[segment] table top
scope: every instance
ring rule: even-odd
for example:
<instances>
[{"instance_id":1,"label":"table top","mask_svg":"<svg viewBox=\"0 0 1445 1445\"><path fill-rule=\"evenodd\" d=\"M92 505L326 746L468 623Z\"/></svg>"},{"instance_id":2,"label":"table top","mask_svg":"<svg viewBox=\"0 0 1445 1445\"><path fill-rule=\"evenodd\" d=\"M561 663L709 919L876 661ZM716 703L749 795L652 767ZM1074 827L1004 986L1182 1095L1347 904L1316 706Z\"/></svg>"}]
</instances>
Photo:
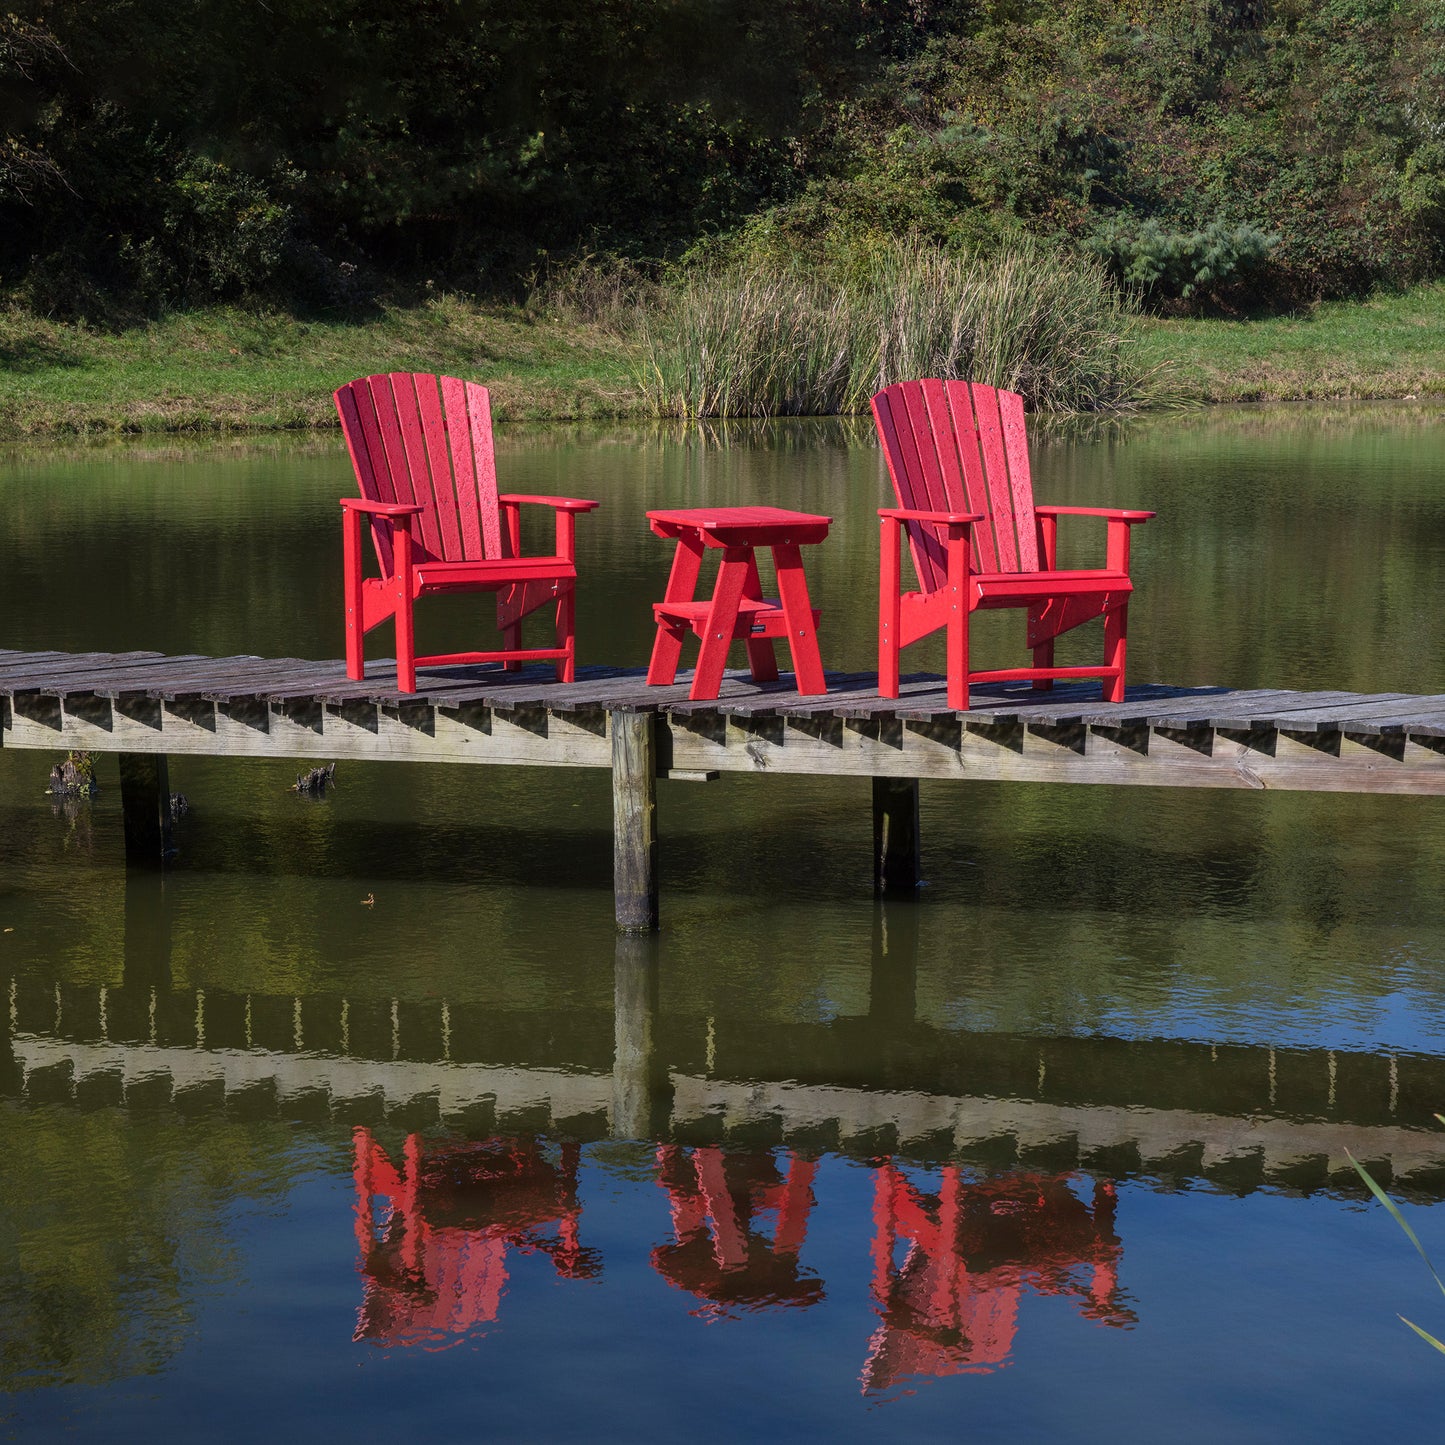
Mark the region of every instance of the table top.
<instances>
[{"instance_id":1,"label":"table top","mask_svg":"<svg viewBox=\"0 0 1445 1445\"><path fill-rule=\"evenodd\" d=\"M676 536L685 532L695 533L712 545L750 543L766 545L774 541L816 542L824 538L832 521L832 517L792 511L770 506L739 506L648 511L647 515L653 530L661 536Z\"/></svg>"}]
</instances>

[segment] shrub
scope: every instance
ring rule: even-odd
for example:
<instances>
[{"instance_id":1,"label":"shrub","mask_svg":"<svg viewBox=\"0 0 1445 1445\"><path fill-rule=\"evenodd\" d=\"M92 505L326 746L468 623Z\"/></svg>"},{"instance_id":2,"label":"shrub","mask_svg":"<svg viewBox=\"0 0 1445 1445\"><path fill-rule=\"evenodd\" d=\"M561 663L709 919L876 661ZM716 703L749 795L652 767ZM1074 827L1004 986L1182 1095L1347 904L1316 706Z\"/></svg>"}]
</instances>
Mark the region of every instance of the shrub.
<instances>
[{"instance_id":1,"label":"shrub","mask_svg":"<svg viewBox=\"0 0 1445 1445\"><path fill-rule=\"evenodd\" d=\"M834 414L866 411L871 393L896 380L925 376L979 380L1021 392L1033 409L1060 412L1128 410L1144 404L1158 391L1157 377L1134 360L1132 311L1100 264L1026 241L993 258L963 257L918 242L896 242L855 254L849 262L822 271L772 262L704 268L687 273L666 306L643 319L640 385L659 414L691 417Z\"/></svg>"},{"instance_id":2,"label":"shrub","mask_svg":"<svg viewBox=\"0 0 1445 1445\"><path fill-rule=\"evenodd\" d=\"M1086 244L1123 283L1151 297L1188 300L1197 294L1212 295L1246 281L1267 262L1280 240L1246 223L1233 225L1216 219L1201 229L1187 232L1168 230L1155 219L1116 214L1100 224Z\"/></svg>"}]
</instances>

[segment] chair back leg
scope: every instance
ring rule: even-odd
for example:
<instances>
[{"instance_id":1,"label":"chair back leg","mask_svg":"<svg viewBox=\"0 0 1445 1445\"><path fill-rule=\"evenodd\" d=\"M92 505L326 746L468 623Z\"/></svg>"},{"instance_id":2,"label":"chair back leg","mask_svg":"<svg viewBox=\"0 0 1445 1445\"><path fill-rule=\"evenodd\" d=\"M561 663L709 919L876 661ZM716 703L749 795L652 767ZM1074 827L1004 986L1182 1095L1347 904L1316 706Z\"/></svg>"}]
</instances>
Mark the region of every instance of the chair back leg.
<instances>
[{"instance_id":1,"label":"chair back leg","mask_svg":"<svg viewBox=\"0 0 1445 1445\"><path fill-rule=\"evenodd\" d=\"M1054 664L1054 639L1051 638L1045 642L1039 644L1033 648L1033 667L1038 668L1052 668ZM1035 678L1032 684L1033 691L1051 691L1053 686L1053 678Z\"/></svg>"},{"instance_id":2,"label":"chair back leg","mask_svg":"<svg viewBox=\"0 0 1445 1445\"><path fill-rule=\"evenodd\" d=\"M522 628L520 620L501 628L503 649L509 651L520 650L522 643ZM522 670L523 664L520 660L509 660L503 663L504 672L516 672Z\"/></svg>"}]
</instances>

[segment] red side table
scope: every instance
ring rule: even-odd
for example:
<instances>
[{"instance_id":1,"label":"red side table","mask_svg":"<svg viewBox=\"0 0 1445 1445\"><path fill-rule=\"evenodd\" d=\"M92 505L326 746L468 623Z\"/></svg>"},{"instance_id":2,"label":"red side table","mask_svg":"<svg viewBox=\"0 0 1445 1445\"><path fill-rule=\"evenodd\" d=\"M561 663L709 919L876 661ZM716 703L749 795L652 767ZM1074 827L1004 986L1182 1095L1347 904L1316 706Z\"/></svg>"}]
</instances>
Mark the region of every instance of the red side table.
<instances>
[{"instance_id":1,"label":"red side table","mask_svg":"<svg viewBox=\"0 0 1445 1445\"><path fill-rule=\"evenodd\" d=\"M785 636L790 647L799 694L822 695L827 690L815 631L820 614L810 604L799 548L825 540L832 518L765 506L653 511L646 513L652 529L660 537L676 539L677 545L664 601L653 605L658 629L647 677L648 684L666 685L674 682L684 636L691 630L702 639L689 697L693 700L717 699L729 649L733 640L744 640L754 681L773 681L779 676L772 641ZM705 548L721 548L723 554L712 599L693 599ZM754 548L771 547L781 601L763 599Z\"/></svg>"}]
</instances>

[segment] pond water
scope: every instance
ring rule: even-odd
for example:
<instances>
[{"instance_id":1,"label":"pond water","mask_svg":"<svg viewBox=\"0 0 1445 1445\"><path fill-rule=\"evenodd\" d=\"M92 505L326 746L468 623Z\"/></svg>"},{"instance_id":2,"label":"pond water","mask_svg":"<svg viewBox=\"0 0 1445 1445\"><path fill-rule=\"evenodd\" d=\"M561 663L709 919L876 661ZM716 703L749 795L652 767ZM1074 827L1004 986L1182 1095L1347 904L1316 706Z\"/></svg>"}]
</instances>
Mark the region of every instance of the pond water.
<instances>
[{"instance_id":1,"label":"pond water","mask_svg":"<svg viewBox=\"0 0 1445 1445\"><path fill-rule=\"evenodd\" d=\"M1438 1423L1445 1364L1397 1319L1445 1328L1445 1305L1402 1234L1358 1184L1344 1150L1372 1162L1436 1255L1445 1257L1445 1005L1445 813L1430 799L924 783L924 889L916 902L873 902L868 782L784 777L661 784L663 933L619 943L612 928L610 795L606 774L343 764L322 801L291 793L296 764L174 757L170 783L190 800L167 876L126 876L113 759L91 804L56 807L43 791L51 757L14 752L0 764L0 1435L25 1439L356 1438L393 1430L415 1439L936 1438L1354 1440L1383 1426L1424 1434ZM1136 538L1130 672L1136 682L1445 691L1445 429L1438 411L1363 408L1182 417L1034 445L1039 500L1144 506L1160 513ZM56 448L0 452L0 645L338 657L341 644L338 496L352 488L338 436L313 440ZM505 487L601 498L580 526L579 658L640 664L669 556L641 519L648 506L764 502L834 515L833 535L807 559L829 667L872 667L880 461L867 431L842 423L714 430L510 429L498 438ZM423 614L423 647L467 646L473 600ZM987 618L982 657L1018 656L1018 618Z\"/></svg>"}]
</instances>

